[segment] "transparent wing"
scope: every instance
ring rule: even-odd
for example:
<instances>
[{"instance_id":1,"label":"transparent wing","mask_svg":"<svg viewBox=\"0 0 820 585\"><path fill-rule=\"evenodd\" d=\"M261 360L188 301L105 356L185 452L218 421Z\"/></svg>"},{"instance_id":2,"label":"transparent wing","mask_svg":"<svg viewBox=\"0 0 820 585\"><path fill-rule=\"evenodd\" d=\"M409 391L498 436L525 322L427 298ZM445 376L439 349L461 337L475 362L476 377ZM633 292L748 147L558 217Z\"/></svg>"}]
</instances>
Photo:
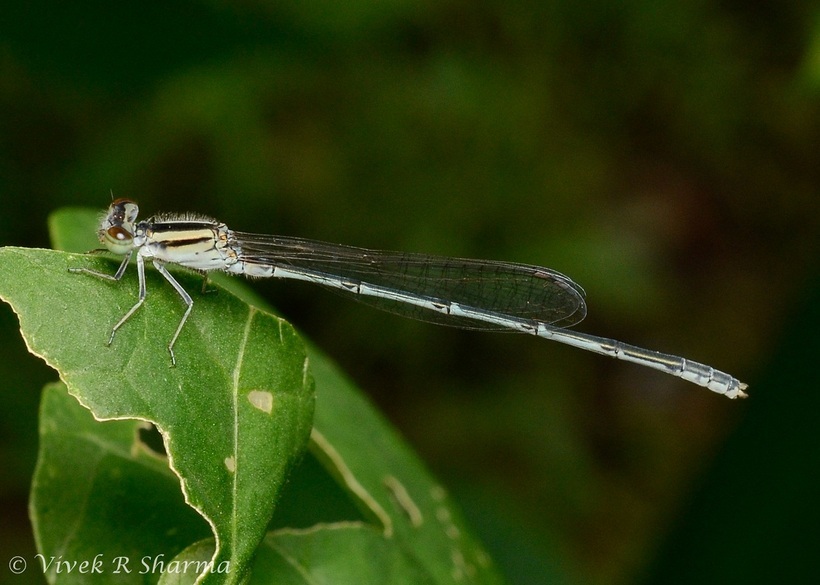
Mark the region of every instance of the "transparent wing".
<instances>
[{"instance_id":1,"label":"transparent wing","mask_svg":"<svg viewBox=\"0 0 820 585\"><path fill-rule=\"evenodd\" d=\"M242 260L251 264L282 267L298 273L336 279L351 283L363 283L408 294L430 302L452 302L498 315L529 322L541 322L560 327L569 327L581 321L587 315L583 289L569 278L553 270L536 266L505 262L442 257L422 254L380 251L297 238L234 232ZM444 314L418 305L327 287L335 292L383 310L419 320L463 328L505 330L501 326L476 319Z\"/></svg>"}]
</instances>

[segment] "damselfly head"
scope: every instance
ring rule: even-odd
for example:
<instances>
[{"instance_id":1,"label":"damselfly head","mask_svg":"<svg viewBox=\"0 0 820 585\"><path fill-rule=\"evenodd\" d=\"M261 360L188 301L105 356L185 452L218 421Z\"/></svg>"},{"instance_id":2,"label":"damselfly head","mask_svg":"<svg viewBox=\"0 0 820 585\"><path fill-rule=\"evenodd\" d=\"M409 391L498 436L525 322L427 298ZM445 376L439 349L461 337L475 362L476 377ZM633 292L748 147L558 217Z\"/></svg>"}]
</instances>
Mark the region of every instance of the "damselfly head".
<instances>
[{"instance_id":1,"label":"damselfly head","mask_svg":"<svg viewBox=\"0 0 820 585\"><path fill-rule=\"evenodd\" d=\"M116 254L127 254L133 248L134 226L138 213L138 207L136 203L128 199L120 198L111 203L106 214L101 221L98 231L98 237L108 250Z\"/></svg>"}]
</instances>

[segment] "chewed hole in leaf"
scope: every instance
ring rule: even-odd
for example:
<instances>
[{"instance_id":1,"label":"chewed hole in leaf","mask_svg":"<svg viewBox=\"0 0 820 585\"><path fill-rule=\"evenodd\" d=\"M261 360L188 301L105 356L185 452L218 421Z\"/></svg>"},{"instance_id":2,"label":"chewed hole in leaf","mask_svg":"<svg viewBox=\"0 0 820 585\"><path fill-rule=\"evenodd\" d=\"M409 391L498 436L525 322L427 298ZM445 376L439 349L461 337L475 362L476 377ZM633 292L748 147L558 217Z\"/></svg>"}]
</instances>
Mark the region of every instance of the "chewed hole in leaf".
<instances>
[{"instance_id":1,"label":"chewed hole in leaf","mask_svg":"<svg viewBox=\"0 0 820 585\"><path fill-rule=\"evenodd\" d=\"M162 436L156 426L150 423L146 422L138 428L136 440L138 447L149 453L163 458L167 456Z\"/></svg>"}]
</instances>

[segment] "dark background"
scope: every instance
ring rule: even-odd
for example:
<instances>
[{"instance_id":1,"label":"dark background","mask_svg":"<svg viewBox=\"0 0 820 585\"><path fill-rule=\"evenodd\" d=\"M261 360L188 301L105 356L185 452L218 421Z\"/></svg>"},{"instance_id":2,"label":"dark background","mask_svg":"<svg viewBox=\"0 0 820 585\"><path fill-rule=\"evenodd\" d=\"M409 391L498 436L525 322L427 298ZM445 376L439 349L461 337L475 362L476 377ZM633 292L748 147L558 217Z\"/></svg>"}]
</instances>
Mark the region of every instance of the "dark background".
<instances>
[{"instance_id":1,"label":"dark background","mask_svg":"<svg viewBox=\"0 0 820 585\"><path fill-rule=\"evenodd\" d=\"M106 207L111 195L136 199L146 217L156 211L199 211L244 231L294 235L370 247L518 261L548 266L573 277L587 290L590 314L579 329L686 356L730 372L750 384L750 400L735 403L671 377L533 338L452 330L399 319L294 282L254 283L300 330L336 359L386 413L458 499L472 524L512 584L761 582L814 580L820 539L818 408L820 174L820 9L812 2L603 1L461 2L223 2L214 0L156 3L34 1L4 6L0 25L0 245L48 246L46 217L60 205ZM35 552L25 502L35 460L38 390L57 375L26 353L11 310L0 307L0 582L40 582L35 570L14 578L5 567L12 555Z\"/></svg>"}]
</instances>

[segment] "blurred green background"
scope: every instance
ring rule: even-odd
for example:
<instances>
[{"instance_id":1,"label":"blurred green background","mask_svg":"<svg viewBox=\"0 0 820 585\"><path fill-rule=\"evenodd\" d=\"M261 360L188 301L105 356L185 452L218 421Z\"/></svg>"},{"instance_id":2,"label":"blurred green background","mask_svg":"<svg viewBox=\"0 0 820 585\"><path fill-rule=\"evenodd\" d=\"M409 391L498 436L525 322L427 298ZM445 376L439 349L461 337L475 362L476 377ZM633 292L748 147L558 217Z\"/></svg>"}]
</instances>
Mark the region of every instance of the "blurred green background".
<instances>
[{"instance_id":1,"label":"blurred green background","mask_svg":"<svg viewBox=\"0 0 820 585\"><path fill-rule=\"evenodd\" d=\"M48 246L46 217L60 205L106 207L111 195L138 200L145 218L156 211L196 211L217 217L240 230L301 236L369 247L518 261L548 266L571 276L587 290L590 312L580 329L707 362L750 383L750 400L734 403L674 378L533 338L460 331L402 320L294 282L254 283L298 328L338 361L391 419L453 493L511 584L596 584L809 581L817 577L811 554L820 551L820 442L815 435L820 385L814 365L820 350L820 202L820 9L815 2L642 0L419 2L360 0L330 2L189 0L158 3L36 0L4 6L0 30L0 245ZM12 311L0 307L0 582L42 582L36 570L15 578L5 567L12 556L35 554L25 502L35 460L38 390L57 375L25 351Z\"/></svg>"}]
</instances>

